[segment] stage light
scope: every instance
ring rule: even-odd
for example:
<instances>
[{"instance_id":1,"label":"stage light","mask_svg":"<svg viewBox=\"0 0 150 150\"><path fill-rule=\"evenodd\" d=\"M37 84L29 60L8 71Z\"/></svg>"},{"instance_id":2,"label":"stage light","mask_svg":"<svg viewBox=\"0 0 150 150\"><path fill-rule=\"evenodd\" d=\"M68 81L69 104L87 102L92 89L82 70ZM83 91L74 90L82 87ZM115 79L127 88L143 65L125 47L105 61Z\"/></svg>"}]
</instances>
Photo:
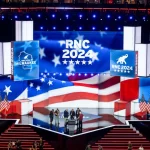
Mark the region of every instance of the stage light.
<instances>
[{"instance_id":1,"label":"stage light","mask_svg":"<svg viewBox=\"0 0 150 150\"><path fill-rule=\"evenodd\" d=\"M58 74L61 76L62 76L62 73Z\"/></svg>"},{"instance_id":2,"label":"stage light","mask_svg":"<svg viewBox=\"0 0 150 150\"><path fill-rule=\"evenodd\" d=\"M93 76L93 73L90 75Z\"/></svg>"},{"instance_id":3,"label":"stage light","mask_svg":"<svg viewBox=\"0 0 150 150\"><path fill-rule=\"evenodd\" d=\"M84 75L87 76L86 72Z\"/></svg>"},{"instance_id":4,"label":"stage light","mask_svg":"<svg viewBox=\"0 0 150 150\"><path fill-rule=\"evenodd\" d=\"M79 76L81 76L80 72L78 75Z\"/></svg>"},{"instance_id":5,"label":"stage light","mask_svg":"<svg viewBox=\"0 0 150 150\"><path fill-rule=\"evenodd\" d=\"M80 13L79 18L82 18L82 14L81 15Z\"/></svg>"},{"instance_id":6,"label":"stage light","mask_svg":"<svg viewBox=\"0 0 150 150\"><path fill-rule=\"evenodd\" d=\"M74 74L73 72L72 76L76 75Z\"/></svg>"},{"instance_id":7,"label":"stage light","mask_svg":"<svg viewBox=\"0 0 150 150\"><path fill-rule=\"evenodd\" d=\"M41 16L39 13L38 15L39 19Z\"/></svg>"},{"instance_id":8,"label":"stage light","mask_svg":"<svg viewBox=\"0 0 150 150\"><path fill-rule=\"evenodd\" d=\"M54 25L53 30L56 30L56 27Z\"/></svg>"},{"instance_id":9,"label":"stage light","mask_svg":"<svg viewBox=\"0 0 150 150\"><path fill-rule=\"evenodd\" d=\"M66 72L66 76L69 76L68 72L67 74Z\"/></svg>"},{"instance_id":10,"label":"stage light","mask_svg":"<svg viewBox=\"0 0 150 150\"><path fill-rule=\"evenodd\" d=\"M128 18L131 20L134 18L131 16Z\"/></svg>"},{"instance_id":11,"label":"stage light","mask_svg":"<svg viewBox=\"0 0 150 150\"><path fill-rule=\"evenodd\" d=\"M105 30L108 30L108 27L105 27Z\"/></svg>"},{"instance_id":12,"label":"stage light","mask_svg":"<svg viewBox=\"0 0 150 150\"><path fill-rule=\"evenodd\" d=\"M56 74L57 73L53 73L54 77Z\"/></svg>"},{"instance_id":13,"label":"stage light","mask_svg":"<svg viewBox=\"0 0 150 150\"><path fill-rule=\"evenodd\" d=\"M55 14L52 14L52 18L55 18Z\"/></svg>"},{"instance_id":14,"label":"stage light","mask_svg":"<svg viewBox=\"0 0 150 150\"><path fill-rule=\"evenodd\" d=\"M69 27L66 27L66 30L69 30Z\"/></svg>"},{"instance_id":15,"label":"stage light","mask_svg":"<svg viewBox=\"0 0 150 150\"><path fill-rule=\"evenodd\" d=\"M118 19L121 19L121 16L118 16Z\"/></svg>"},{"instance_id":16,"label":"stage light","mask_svg":"<svg viewBox=\"0 0 150 150\"><path fill-rule=\"evenodd\" d=\"M82 27L79 27L79 30L82 30Z\"/></svg>"},{"instance_id":17,"label":"stage light","mask_svg":"<svg viewBox=\"0 0 150 150\"><path fill-rule=\"evenodd\" d=\"M15 15L14 18L17 19L19 17Z\"/></svg>"},{"instance_id":18,"label":"stage light","mask_svg":"<svg viewBox=\"0 0 150 150\"><path fill-rule=\"evenodd\" d=\"M66 18L70 17L68 16L70 15L66 14Z\"/></svg>"},{"instance_id":19,"label":"stage light","mask_svg":"<svg viewBox=\"0 0 150 150\"><path fill-rule=\"evenodd\" d=\"M92 27L92 30L95 30L95 27Z\"/></svg>"},{"instance_id":20,"label":"stage light","mask_svg":"<svg viewBox=\"0 0 150 150\"><path fill-rule=\"evenodd\" d=\"M120 26L119 28L118 26L118 30L121 30Z\"/></svg>"},{"instance_id":21,"label":"stage light","mask_svg":"<svg viewBox=\"0 0 150 150\"><path fill-rule=\"evenodd\" d=\"M110 18L110 15L107 15L107 18Z\"/></svg>"},{"instance_id":22,"label":"stage light","mask_svg":"<svg viewBox=\"0 0 150 150\"><path fill-rule=\"evenodd\" d=\"M43 26L41 26L40 29L43 30Z\"/></svg>"},{"instance_id":23,"label":"stage light","mask_svg":"<svg viewBox=\"0 0 150 150\"><path fill-rule=\"evenodd\" d=\"M99 76L101 74L96 74Z\"/></svg>"},{"instance_id":24,"label":"stage light","mask_svg":"<svg viewBox=\"0 0 150 150\"><path fill-rule=\"evenodd\" d=\"M29 17L29 15L26 15L27 20Z\"/></svg>"},{"instance_id":25,"label":"stage light","mask_svg":"<svg viewBox=\"0 0 150 150\"><path fill-rule=\"evenodd\" d=\"M147 17L143 17L143 20L147 19L145 18Z\"/></svg>"},{"instance_id":26,"label":"stage light","mask_svg":"<svg viewBox=\"0 0 150 150\"><path fill-rule=\"evenodd\" d=\"M5 17L4 18L3 14L1 18L4 19Z\"/></svg>"},{"instance_id":27,"label":"stage light","mask_svg":"<svg viewBox=\"0 0 150 150\"><path fill-rule=\"evenodd\" d=\"M93 14L93 18L96 18L96 16L97 15Z\"/></svg>"}]
</instances>

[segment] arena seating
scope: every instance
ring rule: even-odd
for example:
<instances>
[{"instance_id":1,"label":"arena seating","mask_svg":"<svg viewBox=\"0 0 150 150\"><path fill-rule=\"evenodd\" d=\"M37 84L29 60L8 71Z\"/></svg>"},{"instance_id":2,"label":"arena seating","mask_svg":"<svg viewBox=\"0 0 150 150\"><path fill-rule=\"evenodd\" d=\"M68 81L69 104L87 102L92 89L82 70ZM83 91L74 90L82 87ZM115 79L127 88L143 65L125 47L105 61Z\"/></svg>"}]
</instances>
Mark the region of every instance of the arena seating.
<instances>
[{"instance_id":1,"label":"arena seating","mask_svg":"<svg viewBox=\"0 0 150 150\"><path fill-rule=\"evenodd\" d=\"M138 133L128 126L117 126L112 129L102 138L92 145L92 150L97 150L98 146L99 145L103 145L101 146L105 149L103 150L127 150L128 141L132 141L131 142L133 146L133 150L137 150L140 146L142 144L145 150L150 150L150 141L149 141L142 135Z\"/></svg>"},{"instance_id":2,"label":"arena seating","mask_svg":"<svg viewBox=\"0 0 150 150\"><path fill-rule=\"evenodd\" d=\"M25 150L29 150L29 148L31 148L34 141L39 141L40 135L37 134L32 127L33 126L27 125L15 125L11 127L3 133L1 134L0 139L0 148L1 150L5 150L9 149L7 147L9 141L13 141L17 140L17 139L21 141L22 149ZM53 146L51 145L46 141L44 141L44 150L53 150L55 149L51 147Z\"/></svg>"}]
</instances>

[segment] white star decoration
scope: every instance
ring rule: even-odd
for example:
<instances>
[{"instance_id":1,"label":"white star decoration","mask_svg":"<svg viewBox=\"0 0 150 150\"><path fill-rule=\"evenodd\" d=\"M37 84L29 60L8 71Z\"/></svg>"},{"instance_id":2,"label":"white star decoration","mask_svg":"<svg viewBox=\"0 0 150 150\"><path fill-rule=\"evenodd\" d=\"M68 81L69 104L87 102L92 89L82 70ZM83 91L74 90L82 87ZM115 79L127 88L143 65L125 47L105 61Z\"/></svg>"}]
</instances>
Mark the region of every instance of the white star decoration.
<instances>
[{"instance_id":1,"label":"white star decoration","mask_svg":"<svg viewBox=\"0 0 150 150\"><path fill-rule=\"evenodd\" d=\"M85 65L86 63L86 61L84 59L82 62L82 65Z\"/></svg>"},{"instance_id":2,"label":"white star decoration","mask_svg":"<svg viewBox=\"0 0 150 150\"><path fill-rule=\"evenodd\" d=\"M53 81L49 80L48 85L50 85L48 86L53 85Z\"/></svg>"},{"instance_id":3,"label":"white star decoration","mask_svg":"<svg viewBox=\"0 0 150 150\"><path fill-rule=\"evenodd\" d=\"M97 47L100 47L101 49L101 44L97 44L96 41L94 45Z\"/></svg>"},{"instance_id":4,"label":"white star decoration","mask_svg":"<svg viewBox=\"0 0 150 150\"><path fill-rule=\"evenodd\" d=\"M60 56L56 56L54 53L54 59L51 61L54 63L55 67L58 67L56 66L61 64L60 61Z\"/></svg>"},{"instance_id":5,"label":"white star decoration","mask_svg":"<svg viewBox=\"0 0 150 150\"><path fill-rule=\"evenodd\" d=\"M74 64L69 64L69 66L65 68L69 70L69 73L75 72Z\"/></svg>"},{"instance_id":6,"label":"white star decoration","mask_svg":"<svg viewBox=\"0 0 150 150\"><path fill-rule=\"evenodd\" d=\"M60 45L61 46L66 43L66 42L62 40L63 41L58 41Z\"/></svg>"},{"instance_id":7,"label":"white star decoration","mask_svg":"<svg viewBox=\"0 0 150 150\"><path fill-rule=\"evenodd\" d=\"M99 61L98 56L98 52L94 52L96 53L92 52L92 62L96 61L95 60Z\"/></svg>"},{"instance_id":8,"label":"white star decoration","mask_svg":"<svg viewBox=\"0 0 150 150\"><path fill-rule=\"evenodd\" d=\"M43 78L39 79L42 81L40 82L45 82L45 79Z\"/></svg>"},{"instance_id":9,"label":"white star decoration","mask_svg":"<svg viewBox=\"0 0 150 150\"><path fill-rule=\"evenodd\" d=\"M64 64L68 65L67 64L66 58L63 62L63 64Z\"/></svg>"},{"instance_id":10,"label":"white star decoration","mask_svg":"<svg viewBox=\"0 0 150 150\"><path fill-rule=\"evenodd\" d=\"M88 62L89 65L92 65L92 61L90 59Z\"/></svg>"},{"instance_id":11,"label":"white star decoration","mask_svg":"<svg viewBox=\"0 0 150 150\"><path fill-rule=\"evenodd\" d=\"M33 83L29 83L31 84L28 86L33 87Z\"/></svg>"},{"instance_id":12,"label":"white star decoration","mask_svg":"<svg viewBox=\"0 0 150 150\"><path fill-rule=\"evenodd\" d=\"M74 65L74 61L71 60L71 61L68 62L72 65L73 63Z\"/></svg>"},{"instance_id":13,"label":"white star decoration","mask_svg":"<svg viewBox=\"0 0 150 150\"><path fill-rule=\"evenodd\" d=\"M84 41L83 40L84 36L83 35L79 35L79 33L76 38L78 40Z\"/></svg>"},{"instance_id":14,"label":"white star decoration","mask_svg":"<svg viewBox=\"0 0 150 150\"><path fill-rule=\"evenodd\" d=\"M31 44L32 41L26 41L28 42L24 42L26 43L20 47L23 47L25 51L28 47L32 47Z\"/></svg>"},{"instance_id":15,"label":"white star decoration","mask_svg":"<svg viewBox=\"0 0 150 150\"><path fill-rule=\"evenodd\" d=\"M77 60L76 62L75 60L76 64L77 65L81 62Z\"/></svg>"},{"instance_id":16,"label":"white star decoration","mask_svg":"<svg viewBox=\"0 0 150 150\"><path fill-rule=\"evenodd\" d=\"M39 55L40 53L40 59L42 59L43 57L47 57L46 56L44 52L45 49L44 48L40 48Z\"/></svg>"},{"instance_id":17,"label":"white star decoration","mask_svg":"<svg viewBox=\"0 0 150 150\"><path fill-rule=\"evenodd\" d=\"M62 31L63 37L65 37L65 35L69 32L65 31Z\"/></svg>"},{"instance_id":18,"label":"white star decoration","mask_svg":"<svg viewBox=\"0 0 150 150\"><path fill-rule=\"evenodd\" d=\"M4 91L7 95L7 97L9 93L12 92L10 89L11 86L8 86L8 88L5 84L5 90Z\"/></svg>"},{"instance_id":19,"label":"white star decoration","mask_svg":"<svg viewBox=\"0 0 150 150\"><path fill-rule=\"evenodd\" d=\"M66 83L66 81L62 81L62 83Z\"/></svg>"},{"instance_id":20,"label":"white star decoration","mask_svg":"<svg viewBox=\"0 0 150 150\"><path fill-rule=\"evenodd\" d=\"M47 40L47 39L46 35L45 38L42 34L40 40Z\"/></svg>"},{"instance_id":21,"label":"white star decoration","mask_svg":"<svg viewBox=\"0 0 150 150\"><path fill-rule=\"evenodd\" d=\"M40 86L37 86L36 90L39 91L40 89L41 91Z\"/></svg>"}]
</instances>

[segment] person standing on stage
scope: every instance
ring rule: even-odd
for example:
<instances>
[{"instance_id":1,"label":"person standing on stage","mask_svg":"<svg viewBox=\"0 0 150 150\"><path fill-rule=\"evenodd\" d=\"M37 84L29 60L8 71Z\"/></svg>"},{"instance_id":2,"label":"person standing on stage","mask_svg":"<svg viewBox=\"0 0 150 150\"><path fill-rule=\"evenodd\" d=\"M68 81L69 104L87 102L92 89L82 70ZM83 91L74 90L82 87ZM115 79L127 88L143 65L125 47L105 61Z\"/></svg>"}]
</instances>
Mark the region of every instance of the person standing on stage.
<instances>
[{"instance_id":1,"label":"person standing on stage","mask_svg":"<svg viewBox=\"0 0 150 150\"><path fill-rule=\"evenodd\" d=\"M55 125L58 131L59 123L59 116L60 112L58 108L57 108L55 112Z\"/></svg>"},{"instance_id":2,"label":"person standing on stage","mask_svg":"<svg viewBox=\"0 0 150 150\"><path fill-rule=\"evenodd\" d=\"M66 127L69 115L68 110L67 108L64 112L64 126Z\"/></svg>"},{"instance_id":3,"label":"person standing on stage","mask_svg":"<svg viewBox=\"0 0 150 150\"><path fill-rule=\"evenodd\" d=\"M139 148L139 150L144 150L143 146L141 145Z\"/></svg>"},{"instance_id":4,"label":"person standing on stage","mask_svg":"<svg viewBox=\"0 0 150 150\"><path fill-rule=\"evenodd\" d=\"M98 150L103 150L103 147L100 145L98 145Z\"/></svg>"},{"instance_id":5,"label":"person standing on stage","mask_svg":"<svg viewBox=\"0 0 150 150\"><path fill-rule=\"evenodd\" d=\"M130 141L128 143L128 150L132 150L132 145Z\"/></svg>"},{"instance_id":6,"label":"person standing on stage","mask_svg":"<svg viewBox=\"0 0 150 150\"><path fill-rule=\"evenodd\" d=\"M75 118L75 112L73 108L70 112L70 116L71 120L74 120Z\"/></svg>"},{"instance_id":7,"label":"person standing on stage","mask_svg":"<svg viewBox=\"0 0 150 150\"><path fill-rule=\"evenodd\" d=\"M79 131L83 132L82 131L82 127L83 115L81 111L80 110L79 117Z\"/></svg>"},{"instance_id":8,"label":"person standing on stage","mask_svg":"<svg viewBox=\"0 0 150 150\"><path fill-rule=\"evenodd\" d=\"M81 109L77 108L76 113L77 124L77 128L79 128L79 119L78 121L80 110Z\"/></svg>"},{"instance_id":9,"label":"person standing on stage","mask_svg":"<svg viewBox=\"0 0 150 150\"><path fill-rule=\"evenodd\" d=\"M54 116L54 110L53 108L50 112L49 116L50 118L50 124L52 125L53 120Z\"/></svg>"},{"instance_id":10,"label":"person standing on stage","mask_svg":"<svg viewBox=\"0 0 150 150\"><path fill-rule=\"evenodd\" d=\"M91 147L91 146L92 145L88 144L85 150L92 150Z\"/></svg>"},{"instance_id":11,"label":"person standing on stage","mask_svg":"<svg viewBox=\"0 0 150 150\"><path fill-rule=\"evenodd\" d=\"M44 143L42 138L40 138L39 145L39 150L43 150Z\"/></svg>"}]
</instances>

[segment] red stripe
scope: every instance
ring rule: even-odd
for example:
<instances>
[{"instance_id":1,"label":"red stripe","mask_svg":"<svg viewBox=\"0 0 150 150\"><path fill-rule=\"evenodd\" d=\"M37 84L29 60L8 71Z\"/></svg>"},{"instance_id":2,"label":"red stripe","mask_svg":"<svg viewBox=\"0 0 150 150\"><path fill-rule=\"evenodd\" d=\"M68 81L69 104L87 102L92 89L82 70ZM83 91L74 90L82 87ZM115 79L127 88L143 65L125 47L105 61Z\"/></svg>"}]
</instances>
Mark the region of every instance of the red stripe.
<instances>
[{"instance_id":1,"label":"red stripe","mask_svg":"<svg viewBox=\"0 0 150 150\"><path fill-rule=\"evenodd\" d=\"M50 97L49 99L45 100L44 100L41 102L34 104L34 106L39 107L41 106L42 107L52 104L64 102L69 102L71 101L83 99L88 100L98 101L99 99L99 102L109 102L113 101L117 99L119 99L120 95L120 92L118 92L108 95L101 95L89 93L83 92L75 92L73 93L67 94L58 96Z\"/></svg>"},{"instance_id":2,"label":"red stripe","mask_svg":"<svg viewBox=\"0 0 150 150\"><path fill-rule=\"evenodd\" d=\"M108 80L103 82L99 84L91 84L81 83L73 82L75 86L80 86L94 88L100 89L104 89L112 86L116 84L120 83L120 77L111 77L113 78L109 79Z\"/></svg>"}]
</instances>

